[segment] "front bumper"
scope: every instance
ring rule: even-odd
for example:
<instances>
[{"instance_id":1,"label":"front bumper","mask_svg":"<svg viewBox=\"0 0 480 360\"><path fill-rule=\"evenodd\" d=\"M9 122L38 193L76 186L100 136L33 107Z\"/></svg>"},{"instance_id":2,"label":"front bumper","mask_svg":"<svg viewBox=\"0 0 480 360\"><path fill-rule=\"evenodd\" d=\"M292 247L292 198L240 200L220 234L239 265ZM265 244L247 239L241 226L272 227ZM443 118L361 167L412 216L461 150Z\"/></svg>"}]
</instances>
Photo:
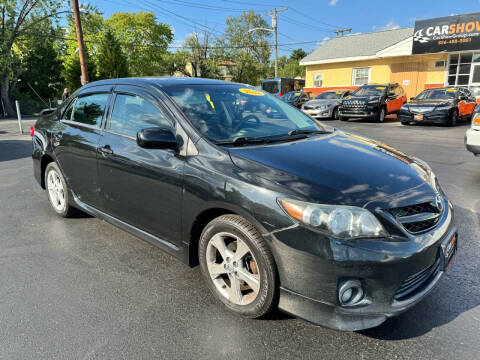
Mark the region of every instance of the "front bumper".
<instances>
[{"instance_id":1,"label":"front bumper","mask_svg":"<svg viewBox=\"0 0 480 360\"><path fill-rule=\"evenodd\" d=\"M302 109L302 111L312 117L317 118L331 118L333 115L333 108L328 108L330 109Z\"/></svg>"},{"instance_id":2,"label":"front bumper","mask_svg":"<svg viewBox=\"0 0 480 360\"><path fill-rule=\"evenodd\" d=\"M399 121L404 122L410 123L427 124L445 124L448 122L450 115L450 110L434 111L427 113L418 113L407 111L402 110L398 116ZM423 118L421 120L415 119L415 115L422 115Z\"/></svg>"},{"instance_id":3,"label":"front bumper","mask_svg":"<svg viewBox=\"0 0 480 360\"><path fill-rule=\"evenodd\" d=\"M371 118L377 116L379 112L379 108L376 106L367 106L360 108L341 107L339 109L339 116L353 118Z\"/></svg>"},{"instance_id":4,"label":"front bumper","mask_svg":"<svg viewBox=\"0 0 480 360\"><path fill-rule=\"evenodd\" d=\"M480 155L480 130L472 129L468 129L465 136L465 144L468 151L472 152L476 156Z\"/></svg>"},{"instance_id":5,"label":"front bumper","mask_svg":"<svg viewBox=\"0 0 480 360\"><path fill-rule=\"evenodd\" d=\"M407 298L396 300L396 295L404 282L413 275L432 267L441 258L442 244L456 234L453 218L453 208L449 203L442 220L436 228L423 235L419 235L416 241L381 242L370 240L360 241L350 244L331 239L326 243L315 238L311 231L301 226L276 233L272 241L272 247L279 271L281 283L280 309L311 322L334 329L353 331L377 326L390 317L400 314L416 304L431 292L443 275L444 269L435 270L421 288ZM364 301L352 306L341 306L338 297L338 285L345 280L360 280L366 294ZM298 239L302 239L302 248L298 249Z\"/></svg>"}]
</instances>

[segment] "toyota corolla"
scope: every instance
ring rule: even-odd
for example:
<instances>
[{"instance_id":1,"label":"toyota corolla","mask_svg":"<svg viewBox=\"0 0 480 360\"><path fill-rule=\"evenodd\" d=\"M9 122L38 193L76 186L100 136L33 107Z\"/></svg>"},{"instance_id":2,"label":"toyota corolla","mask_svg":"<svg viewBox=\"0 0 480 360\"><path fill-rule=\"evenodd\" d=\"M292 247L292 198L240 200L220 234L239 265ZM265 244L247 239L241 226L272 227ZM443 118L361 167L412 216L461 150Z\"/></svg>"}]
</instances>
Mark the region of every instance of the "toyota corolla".
<instances>
[{"instance_id":1,"label":"toyota corolla","mask_svg":"<svg viewBox=\"0 0 480 360\"><path fill-rule=\"evenodd\" d=\"M273 96L245 85L202 79L151 78L106 80L88 84L77 91L55 112L39 119L33 130L33 163L35 178L44 189L54 212L65 218L80 210L105 220L159 247L190 266L199 264L207 286L215 297L230 310L245 317L258 318L277 308L315 323L340 330L356 330L375 326L415 305L433 289L450 265L456 253L457 240L453 209L432 170L426 163L383 144L345 131L320 125L304 114Z\"/></svg>"}]
</instances>

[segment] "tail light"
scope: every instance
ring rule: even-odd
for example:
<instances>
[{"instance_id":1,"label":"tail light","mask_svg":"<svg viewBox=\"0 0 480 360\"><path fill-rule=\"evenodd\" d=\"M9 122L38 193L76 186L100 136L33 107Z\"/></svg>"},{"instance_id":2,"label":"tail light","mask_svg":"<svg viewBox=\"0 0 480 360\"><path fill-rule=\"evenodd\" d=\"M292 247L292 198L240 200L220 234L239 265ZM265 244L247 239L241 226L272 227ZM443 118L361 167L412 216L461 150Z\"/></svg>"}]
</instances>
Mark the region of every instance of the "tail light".
<instances>
[{"instance_id":1,"label":"tail light","mask_svg":"<svg viewBox=\"0 0 480 360\"><path fill-rule=\"evenodd\" d=\"M35 132L35 128L36 127L32 126L30 128L30 136L33 137Z\"/></svg>"},{"instance_id":2,"label":"tail light","mask_svg":"<svg viewBox=\"0 0 480 360\"><path fill-rule=\"evenodd\" d=\"M284 95L280 92L278 96L281 97Z\"/></svg>"}]
</instances>

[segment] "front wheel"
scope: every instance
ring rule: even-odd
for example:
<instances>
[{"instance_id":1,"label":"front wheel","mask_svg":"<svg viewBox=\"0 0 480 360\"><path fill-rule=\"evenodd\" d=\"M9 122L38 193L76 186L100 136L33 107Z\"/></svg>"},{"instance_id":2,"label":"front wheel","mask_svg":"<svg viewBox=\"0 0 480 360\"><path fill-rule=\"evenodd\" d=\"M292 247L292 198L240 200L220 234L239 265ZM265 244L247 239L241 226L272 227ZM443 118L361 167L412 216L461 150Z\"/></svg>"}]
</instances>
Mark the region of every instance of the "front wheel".
<instances>
[{"instance_id":1,"label":"front wheel","mask_svg":"<svg viewBox=\"0 0 480 360\"><path fill-rule=\"evenodd\" d=\"M276 266L272 255L266 243L257 230L245 219L237 215L224 215L213 220L205 228L201 234L198 251L202 273L209 288L216 297L233 312L249 318L257 318L266 314L276 307L278 298L279 287Z\"/></svg>"},{"instance_id":2,"label":"front wheel","mask_svg":"<svg viewBox=\"0 0 480 360\"><path fill-rule=\"evenodd\" d=\"M386 112L385 107L382 106L380 109L378 114L376 118L376 121L380 123L383 123L385 119Z\"/></svg>"},{"instance_id":3,"label":"front wheel","mask_svg":"<svg viewBox=\"0 0 480 360\"><path fill-rule=\"evenodd\" d=\"M454 126L455 126L458 120L458 111L457 109L453 109L449 118L447 122L447 126L453 127Z\"/></svg>"},{"instance_id":4,"label":"front wheel","mask_svg":"<svg viewBox=\"0 0 480 360\"><path fill-rule=\"evenodd\" d=\"M338 107L335 107L333 110L332 114L332 118L335 120L338 120L339 118L339 114Z\"/></svg>"},{"instance_id":5,"label":"front wheel","mask_svg":"<svg viewBox=\"0 0 480 360\"><path fill-rule=\"evenodd\" d=\"M340 121L345 121L346 123L349 119L348 118L343 116L339 116Z\"/></svg>"}]
</instances>

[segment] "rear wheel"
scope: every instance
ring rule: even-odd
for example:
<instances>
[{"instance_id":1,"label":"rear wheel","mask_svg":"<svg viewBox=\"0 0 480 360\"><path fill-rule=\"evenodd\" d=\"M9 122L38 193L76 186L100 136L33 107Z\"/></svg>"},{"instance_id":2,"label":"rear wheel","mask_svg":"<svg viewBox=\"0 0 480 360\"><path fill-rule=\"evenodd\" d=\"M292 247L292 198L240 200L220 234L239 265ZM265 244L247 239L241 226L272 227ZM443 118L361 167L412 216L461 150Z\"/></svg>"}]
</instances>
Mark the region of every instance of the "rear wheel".
<instances>
[{"instance_id":1,"label":"rear wheel","mask_svg":"<svg viewBox=\"0 0 480 360\"><path fill-rule=\"evenodd\" d=\"M447 126L453 127L454 126L455 126L458 120L458 111L457 109L453 109L449 118L447 122Z\"/></svg>"},{"instance_id":2,"label":"rear wheel","mask_svg":"<svg viewBox=\"0 0 480 360\"><path fill-rule=\"evenodd\" d=\"M211 221L204 229L200 238L199 247L199 258L202 272L208 286L214 295L228 308L232 311L243 316L253 318L261 317L269 312L277 305L278 293L278 277L273 257L265 241L254 227L243 218L237 215L225 215Z\"/></svg>"},{"instance_id":3,"label":"rear wheel","mask_svg":"<svg viewBox=\"0 0 480 360\"><path fill-rule=\"evenodd\" d=\"M54 211L59 215L63 217L69 217L73 215L75 211L75 209L69 205L68 189L66 183L60 170L58 166L55 162L52 162L47 165L45 172L45 184L47 192L47 196Z\"/></svg>"}]
</instances>

